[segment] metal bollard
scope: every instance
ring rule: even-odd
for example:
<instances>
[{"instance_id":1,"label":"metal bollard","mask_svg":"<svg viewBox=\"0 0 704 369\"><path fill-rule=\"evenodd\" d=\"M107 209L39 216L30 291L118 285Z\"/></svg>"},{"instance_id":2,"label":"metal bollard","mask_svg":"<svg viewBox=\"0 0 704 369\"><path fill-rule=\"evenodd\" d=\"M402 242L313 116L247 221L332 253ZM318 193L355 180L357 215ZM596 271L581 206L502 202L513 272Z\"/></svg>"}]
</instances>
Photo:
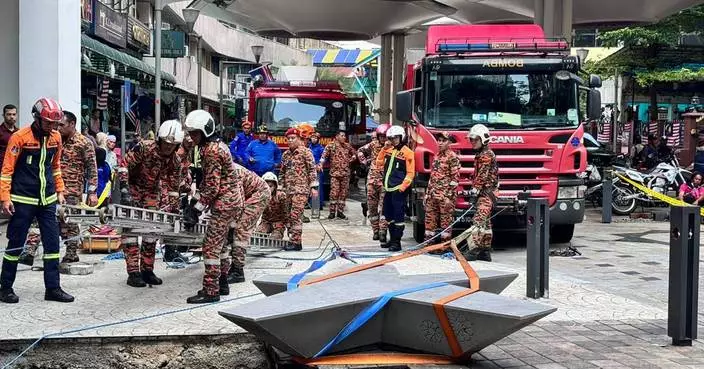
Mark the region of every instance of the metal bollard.
<instances>
[{"instance_id":1,"label":"metal bollard","mask_svg":"<svg viewBox=\"0 0 704 369\"><path fill-rule=\"evenodd\" d=\"M668 307L668 336L672 337L672 344L676 346L691 346L693 340L697 339L698 309L699 258L700 208L695 206L670 206L670 237Z\"/></svg>"},{"instance_id":2,"label":"metal bollard","mask_svg":"<svg viewBox=\"0 0 704 369\"><path fill-rule=\"evenodd\" d=\"M531 198L527 200L527 211L526 215L527 235L527 297L534 298L548 297L549 267L549 233L550 229L549 218L549 206L546 198Z\"/></svg>"},{"instance_id":3,"label":"metal bollard","mask_svg":"<svg viewBox=\"0 0 704 369\"><path fill-rule=\"evenodd\" d=\"M604 178L602 184L602 223L611 223L612 217L612 193L613 189L612 174L610 170L604 170Z\"/></svg>"}]
</instances>

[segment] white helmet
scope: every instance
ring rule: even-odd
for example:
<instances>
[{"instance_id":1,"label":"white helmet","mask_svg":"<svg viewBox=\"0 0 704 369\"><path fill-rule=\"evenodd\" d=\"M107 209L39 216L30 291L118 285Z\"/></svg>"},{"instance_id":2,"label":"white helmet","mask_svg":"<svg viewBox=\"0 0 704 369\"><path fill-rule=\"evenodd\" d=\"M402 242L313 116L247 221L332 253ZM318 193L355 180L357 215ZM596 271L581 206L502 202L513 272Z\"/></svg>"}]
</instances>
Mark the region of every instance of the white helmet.
<instances>
[{"instance_id":1,"label":"white helmet","mask_svg":"<svg viewBox=\"0 0 704 369\"><path fill-rule=\"evenodd\" d=\"M194 110L189 113L186 118L185 123L185 127L187 131L194 131L199 130L203 132L206 138L212 136L215 132L215 123L213 118L210 113L204 110Z\"/></svg>"},{"instance_id":2,"label":"white helmet","mask_svg":"<svg viewBox=\"0 0 704 369\"><path fill-rule=\"evenodd\" d=\"M472 126L468 134L469 139L476 138L480 138L483 145L487 145L490 140L490 133L488 128L484 125L480 124L475 124L477 125Z\"/></svg>"},{"instance_id":3,"label":"white helmet","mask_svg":"<svg viewBox=\"0 0 704 369\"><path fill-rule=\"evenodd\" d=\"M400 136L402 140L405 136L405 131L402 126L394 125L389 128L386 132L386 137L389 138L396 136Z\"/></svg>"},{"instance_id":4,"label":"white helmet","mask_svg":"<svg viewBox=\"0 0 704 369\"><path fill-rule=\"evenodd\" d=\"M266 172L262 177L263 180L267 182L272 181L270 182L275 182L278 186L278 179L276 175L274 173L270 172Z\"/></svg>"},{"instance_id":5,"label":"white helmet","mask_svg":"<svg viewBox=\"0 0 704 369\"><path fill-rule=\"evenodd\" d=\"M172 144L181 144L184 138L184 134L180 122L176 120L169 120L162 123L159 128L158 133L158 139L167 143Z\"/></svg>"}]
</instances>

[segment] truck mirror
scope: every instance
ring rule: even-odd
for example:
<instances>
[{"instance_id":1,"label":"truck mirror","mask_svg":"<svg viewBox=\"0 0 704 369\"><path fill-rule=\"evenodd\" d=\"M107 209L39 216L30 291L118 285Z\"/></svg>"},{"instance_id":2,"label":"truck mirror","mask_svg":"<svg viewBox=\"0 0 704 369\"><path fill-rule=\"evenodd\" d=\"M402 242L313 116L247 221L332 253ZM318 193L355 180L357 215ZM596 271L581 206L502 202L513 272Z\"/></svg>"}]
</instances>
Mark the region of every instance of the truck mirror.
<instances>
[{"instance_id":1,"label":"truck mirror","mask_svg":"<svg viewBox=\"0 0 704 369\"><path fill-rule=\"evenodd\" d=\"M598 88L602 87L602 82L600 76L593 74L592 73L589 77L589 87L592 88Z\"/></svg>"},{"instance_id":2,"label":"truck mirror","mask_svg":"<svg viewBox=\"0 0 704 369\"><path fill-rule=\"evenodd\" d=\"M601 118L601 95L599 91L595 89L590 89L588 94L587 101L587 115L590 120L597 120Z\"/></svg>"},{"instance_id":3,"label":"truck mirror","mask_svg":"<svg viewBox=\"0 0 704 369\"><path fill-rule=\"evenodd\" d=\"M404 122L412 122L412 115L413 99L411 91L401 91L396 94L396 107L395 116L397 120Z\"/></svg>"}]
</instances>

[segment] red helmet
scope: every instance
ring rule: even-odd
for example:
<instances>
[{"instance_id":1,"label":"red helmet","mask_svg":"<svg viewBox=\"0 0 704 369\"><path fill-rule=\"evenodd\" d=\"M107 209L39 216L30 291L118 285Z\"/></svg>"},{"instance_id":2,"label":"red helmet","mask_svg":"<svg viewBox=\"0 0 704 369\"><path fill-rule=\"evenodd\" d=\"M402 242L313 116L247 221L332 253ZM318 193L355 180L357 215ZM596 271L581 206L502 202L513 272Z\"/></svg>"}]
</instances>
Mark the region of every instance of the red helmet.
<instances>
[{"instance_id":1,"label":"red helmet","mask_svg":"<svg viewBox=\"0 0 704 369\"><path fill-rule=\"evenodd\" d=\"M248 121L244 121L242 124L242 128L244 129L245 128L250 128L251 130L252 126L252 123Z\"/></svg>"},{"instance_id":2,"label":"red helmet","mask_svg":"<svg viewBox=\"0 0 704 369\"><path fill-rule=\"evenodd\" d=\"M64 116L63 110L61 106L58 102L51 98L40 98L34 105L32 109L32 113L35 119L43 119L52 122L58 122L62 120Z\"/></svg>"},{"instance_id":3,"label":"red helmet","mask_svg":"<svg viewBox=\"0 0 704 369\"><path fill-rule=\"evenodd\" d=\"M382 136L385 137L386 135L386 131L392 126L389 124L382 124L377 127L376 132L377 134Z\"/></svg>"}]
</instances>

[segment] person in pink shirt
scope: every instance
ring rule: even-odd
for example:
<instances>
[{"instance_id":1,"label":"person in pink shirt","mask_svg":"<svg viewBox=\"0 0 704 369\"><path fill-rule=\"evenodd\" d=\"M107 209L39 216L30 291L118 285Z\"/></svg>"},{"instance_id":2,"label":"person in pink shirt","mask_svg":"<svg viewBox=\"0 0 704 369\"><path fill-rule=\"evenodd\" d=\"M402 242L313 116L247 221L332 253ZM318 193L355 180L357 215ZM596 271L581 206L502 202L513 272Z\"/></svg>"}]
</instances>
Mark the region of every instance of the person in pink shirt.
<instances>
[{"instance_id":1,"label":"person in pink shirt","mask_svg":"<svg viewBox=\"0 0 704 369\"><path fill-rule=\"evenodd\" d=\"M704 204L704 188L702 184L704 177L701 173L694 172L691 178L691 183L684 183L680 186L678 198L682 201L691 204L696 205L700 205Z\"/></svg>"}]
</instances>

